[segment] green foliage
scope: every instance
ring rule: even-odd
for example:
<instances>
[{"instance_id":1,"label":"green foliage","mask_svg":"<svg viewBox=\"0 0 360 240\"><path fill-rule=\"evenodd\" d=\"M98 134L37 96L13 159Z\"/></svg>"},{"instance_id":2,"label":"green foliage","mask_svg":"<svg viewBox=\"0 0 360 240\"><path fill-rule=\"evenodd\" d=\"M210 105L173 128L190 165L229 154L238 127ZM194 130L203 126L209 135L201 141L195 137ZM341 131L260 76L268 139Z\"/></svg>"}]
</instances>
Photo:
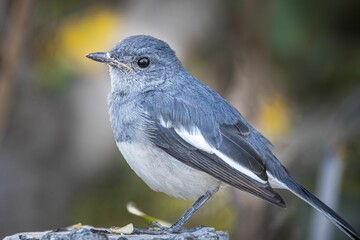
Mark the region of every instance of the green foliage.
<instances>
[{"instance_id":1,"label":"green foliage","mask_svg":"<svg viewBox=\"0 0 360 240\"><path fill-rule=\"evenodd\" d=\"M272 5L272 23L269 29L269 35L274 59L281 67L285 74L283 82L287 87L295 96L299 100L304 104L319 101L323 102L337 100L347 94L349 90L358 84L360 76L360 47L358 43L360 38L359 29L355 27L355 22L359 22L359 16L354 9L358 9L359 5L358 1L329 2L319 1L303 1L299 2L279 0Z\"/></svg>"}]
</instances>

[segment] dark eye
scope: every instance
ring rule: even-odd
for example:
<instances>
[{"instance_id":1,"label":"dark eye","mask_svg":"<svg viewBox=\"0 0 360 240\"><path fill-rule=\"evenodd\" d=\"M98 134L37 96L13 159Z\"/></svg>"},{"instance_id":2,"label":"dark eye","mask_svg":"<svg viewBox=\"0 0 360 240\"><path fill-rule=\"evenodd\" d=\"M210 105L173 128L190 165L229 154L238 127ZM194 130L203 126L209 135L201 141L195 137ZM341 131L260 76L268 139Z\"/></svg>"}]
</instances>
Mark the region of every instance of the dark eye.
<instances>
[{"instance_id":1,"label":"dark eye","mask_svg":"<svg viewBox=\"0 0 360 240\"><path fill-rule=\"evenodd\" d=\"M144 68L148 67L150 63L150 59L146 57L143 57L139 59L137 63L140 68Z\"/></svg>"}]
</instances>

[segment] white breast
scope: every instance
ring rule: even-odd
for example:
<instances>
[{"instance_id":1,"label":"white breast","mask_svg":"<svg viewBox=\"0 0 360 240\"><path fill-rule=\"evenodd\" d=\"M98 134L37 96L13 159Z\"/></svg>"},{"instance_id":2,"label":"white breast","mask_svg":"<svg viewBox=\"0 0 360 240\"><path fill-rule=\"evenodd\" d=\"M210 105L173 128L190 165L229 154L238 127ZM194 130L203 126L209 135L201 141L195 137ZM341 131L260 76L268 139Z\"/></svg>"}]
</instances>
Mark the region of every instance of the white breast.
<instances>
[{"instance_id":1,"label":"white breast","mask_svg":"<svg viewBox=\"0 0 360 240\"><path fill-rule=\"evenodd\" d=\"M205 173L190 167L177 160L162 150L154 146L149 143L141 144L121 142L117 144L118 147L125 159L131 167L141 179L149 185L153 190L163 192L171 196L183 198L187 199L192 198L197 198L220 185L220 181Z\"/></svg>"}]
</instances>

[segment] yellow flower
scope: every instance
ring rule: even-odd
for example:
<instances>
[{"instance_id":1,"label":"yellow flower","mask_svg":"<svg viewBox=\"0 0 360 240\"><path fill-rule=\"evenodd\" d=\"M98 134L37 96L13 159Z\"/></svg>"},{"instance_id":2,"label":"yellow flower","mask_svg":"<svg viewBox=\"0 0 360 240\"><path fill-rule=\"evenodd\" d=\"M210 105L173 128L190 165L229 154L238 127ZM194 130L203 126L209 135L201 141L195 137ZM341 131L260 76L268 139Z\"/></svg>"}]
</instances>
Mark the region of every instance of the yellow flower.
<instances>
[{"instance_id":1,"label":"yellow flower","mask_svg":"<svg viewBox=\"0 0 360 240\"><path fill-rule=\"evenodd\" d=\"M285 133L289 130L290 124L288 107L283 97L277 95L267 100L265 100L260 109L259 118L259 126L264 135L272 139L276 138Z\"/></svg>"},{"instance_id":2,"label":"yellow flower","mask_svg":"<svg viewBox=\"0 0 360 240\"><path fill-rule=\"evenodd\" d=\"M119 26L121 27L119 16L119 14L109 9L107 9L101 6L98 6L85 11L84 14L69 17L60 27L58 36L59 44L57 51L59 51L59 55L63 56L71 64L76 64L76 67L89 68L89 69L94 68L94 65L85 58L85 55L91 52L108 50L116 41L116 33L119 33Z\"/></svg>"}]
</instances>

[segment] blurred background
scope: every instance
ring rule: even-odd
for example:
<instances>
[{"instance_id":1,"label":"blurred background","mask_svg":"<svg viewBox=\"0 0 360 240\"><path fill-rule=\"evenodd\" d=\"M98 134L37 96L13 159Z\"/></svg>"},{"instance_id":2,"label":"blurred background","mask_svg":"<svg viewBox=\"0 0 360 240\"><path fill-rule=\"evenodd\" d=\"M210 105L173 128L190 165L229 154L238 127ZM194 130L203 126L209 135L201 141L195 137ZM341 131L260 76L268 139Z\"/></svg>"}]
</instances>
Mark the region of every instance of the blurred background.
<instances>
[{"instance_id":1,"label":"blurred background","mask_svg":"<svg viewBox=\"0 0 360 240\"><path fill-rule=\"evenodd\" d=\"M109 89L108 67L85 58L87 53L107 50L124 37L135 34L149 34L167 41L176 51L186 68L201 80L219 92L235 105L249 121L273 142L275 152L283 163L301 183L334 208L359 231L360 223L360 2L356 0L334 1L236 0L160 1L94 1L0 0L0 237L19 232L53 229L81 222L100 227L125 225L131 222L140 227L146 227L145 221L126 212L126 202L133 201L141 209L153 216L174 222L193 202L175 199L152 191L132 172L116 148L107 114L106 96ZM310 206L285 191L279 191L289 205L286 210L277 208L255 197L231 188L226 188L196 213L186 226L206 225L229 231L232 239L346 239L345 235L313 212Z\"/></svg>"}]
</instances>

